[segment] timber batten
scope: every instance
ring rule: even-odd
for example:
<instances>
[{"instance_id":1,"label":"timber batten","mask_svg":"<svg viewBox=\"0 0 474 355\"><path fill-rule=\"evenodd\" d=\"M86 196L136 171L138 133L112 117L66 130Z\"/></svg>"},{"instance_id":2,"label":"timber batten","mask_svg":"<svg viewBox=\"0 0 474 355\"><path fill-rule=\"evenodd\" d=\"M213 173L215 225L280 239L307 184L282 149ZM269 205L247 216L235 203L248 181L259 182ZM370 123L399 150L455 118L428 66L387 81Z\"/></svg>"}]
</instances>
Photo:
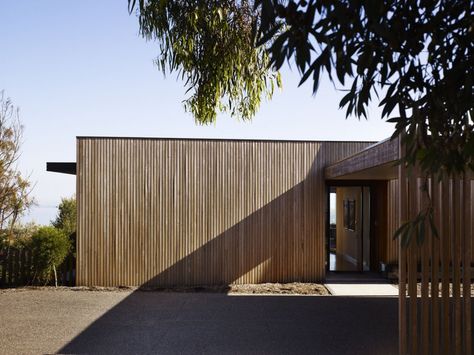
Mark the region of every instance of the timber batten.
<instances>
[{"instance_id":1,"label":"timber batten","mask_svg":"<svg viewBox=\"0 0 474 355\"><path fill-rule=\"evenodd\" d=\"M439 238L432 234L429 225L425 227L426 233L424 242L420 245L413 239L407 248L400 246L399 255L399 285L400 289L399 310L399 326L400 354L472 354L471 285L472 245L473 232L472 187L471 175L459 176L450 179L445 177L441 181L435 176L430 176L426 188L422 188L423 181L419 173L407 174L405 166L400 166L398 183L399 193L399 225L408 220L412 220L431 203L434 210L433 222L439 234Z\"/></svg>"},{"instance_id":2,"label":"timber batten","mask_svg":"<svg viewBox=\"0 0 474 355\"><path fill-rule=\"evenodd\" d=\"M360 151L370 144L366 142L249 141L109 138L78 138L77 159L78 237L77 285L149 285L156 286L301 281L319 281L325 277L325 228L326 190L324 171L326 165Z\"/></svg>"},{"instance_id":3,"label":"timber batten","mask_svg":"<svg viewBox=\"0 0 474 355\"><path fill-rule=\"evenodd\" d=\"M428 189L434 209L434 219L440 238L433 237L428 227L425 243L418 245L414 242L407 248L401 248L399 240L392 240L391 236L402 223L415 217L431 201L421 188L422 177L417 170L409 174L404 165L392 165L402 156L403 146L397 141L385 141L369 147L370 142L330 142L176 139L82 137L77 140L77 197L78 218L77 235L77 284L110 286L127 285L167 286L299 281L306 282L320 281L325 277L326 250L327 186L370 185L375 196L370 203L375 209L375 220L383 221L370 231L383 240L374 246L374 262L398 263L399 289L399 348L401 354L432 353L472 353L471 278L473 223L474 219L472 173L439 181L435 175L428 180ZM66 172L64 166L49 165L50 171Z\"/></svg>"}]
</instances>

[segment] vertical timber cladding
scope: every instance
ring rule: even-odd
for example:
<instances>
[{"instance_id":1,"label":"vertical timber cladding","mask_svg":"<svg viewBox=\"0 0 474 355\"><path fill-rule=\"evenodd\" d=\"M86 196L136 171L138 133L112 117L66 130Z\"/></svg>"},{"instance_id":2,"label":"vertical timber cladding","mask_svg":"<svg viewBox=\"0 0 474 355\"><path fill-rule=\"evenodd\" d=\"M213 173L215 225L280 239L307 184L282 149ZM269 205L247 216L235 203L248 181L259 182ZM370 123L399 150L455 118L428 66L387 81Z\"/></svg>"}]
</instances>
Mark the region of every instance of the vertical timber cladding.
<instances>
[{"instance_id":1,"label":"vertical timber cladding","mask_svg":"<svg viewBox=\"0 0 474 355\"><path fill-rule=\"evenodd\" d=\"M77 285L185 285L306 281L317 281L325 277L325 210L326 206L324 166L354 153L372 144L367 142L315 142L113 138L85 138L77 138L77 196L78 206Z\"/></svg>"},{"instance_id":2,"label":"vertical timber cladding","mask_svg":"<svg viewBox=\"0 0 474 355\"><path fill-rule=\"evenodd\" d=\"M388 180L387 195L387 207L388 211L387 216L387 230L388 228L387 238L386 263L392 265L398 264L398 253L399 245L398 241L393 239L393 235L398 228L399 222L399 209L398 204L400 189L398 180Z\"/></svg>"}]
</instances>

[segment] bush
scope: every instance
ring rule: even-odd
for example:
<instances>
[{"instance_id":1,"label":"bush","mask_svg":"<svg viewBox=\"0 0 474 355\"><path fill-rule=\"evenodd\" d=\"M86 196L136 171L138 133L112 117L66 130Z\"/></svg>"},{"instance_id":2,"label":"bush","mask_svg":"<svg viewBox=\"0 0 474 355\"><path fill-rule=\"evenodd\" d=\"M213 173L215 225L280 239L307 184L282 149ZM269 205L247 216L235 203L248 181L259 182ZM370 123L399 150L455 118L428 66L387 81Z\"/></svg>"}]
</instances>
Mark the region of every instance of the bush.
<instances>
[{"instance_id":1,"label":"bush","mask_svg":"<svg viewBox=\"0 0 474 355\"><path fill-rule=\"evenodd\" d=\"M68 238L61 230L49 226L40 228L31 236L31 249L33 253L33 257L34 279L45 284L50 283L52 274L54 275L55 284L57 287L57 275L56 268L64 261L70 250L71 244Z\"/></svg>"},{"instance_id":2,"label":"bush","mask_svg":"<svg viewBox=\"0 0 474 355\"><path fill-rule=\"evenodd\" d=\"M58 207L58 213L54 221L51 221L52 225L58 229L64 232L71 242L71 251L73 255L75 255L76 241L76 217L77 213L76 208L76 200L74 196L70 198L62 198L61 202Z\"/></svg>"}]
</instances>

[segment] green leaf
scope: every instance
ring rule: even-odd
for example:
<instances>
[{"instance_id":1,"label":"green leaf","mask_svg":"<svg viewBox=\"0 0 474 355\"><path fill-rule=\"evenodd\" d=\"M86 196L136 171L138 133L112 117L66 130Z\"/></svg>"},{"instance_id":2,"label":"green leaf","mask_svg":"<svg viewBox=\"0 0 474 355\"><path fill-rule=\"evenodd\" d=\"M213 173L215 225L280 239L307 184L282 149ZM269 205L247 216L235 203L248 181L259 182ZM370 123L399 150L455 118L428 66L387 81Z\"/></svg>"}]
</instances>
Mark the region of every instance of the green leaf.
<instances>
[{"instance_id":1,"label":"green leaf","mask_svg":"<svg viewBox=\"0 0 474 355\"><path fill-rule=\"evenodd\" d=\"M397 123L401 121L401 118L399 117L392 117L394 118L387 119L386 122L393 123Z\"/></svg>"},{"instance_id":2,"label":"green leaf","mask_svg":"<svg viewBox=\"0 0 474 355\"><path fill-rule=\"evenodd\" d=\"M409 222L405 222L396 230L392 238L392 240L394 240L400 237L401 234L408 228L409 224Z\"/></svg>"},{"instance_id":3,"label":"green leaf","mask_svg":"<svg viewBox=\"0 0 474 355\"><path fill-rule=\"evenodd\" d=\"M218 8L217 11L220 21L222 21L224 18L224 13L222 8Z\"/></svg>"},{"instance_id":4,"label":"green leaf","mask_svg":"<svg viewBox=\"0 0 474 355\"><path fill-rule=\"evenodd\" d=\"M261 46L265 44L271 39L275 36L275 35L281 28L281 24L278 25L273 27L269 30L270 31L265 32L261 38L257 41L257 46Z\"/></svg>"},{"instance_id":5,"label":"green leaf","mask_svg":"<svg viewBox=\"0 0 474 355\"><path fill-rule=\"evenodd\" d=\"M390 114L393 110L398 103L399 105L399 102L396 97L390 97L392 98L388 99L382 111L382 118L390 115Z\"/></svg>"},{"instance_id":6,"label":"green leaf","mask_svg":"<svg viewBox=\"0 0 474 355\"><path fill-rule=\"evenodd\" d=\"M409 246L413 234L414 224L413 222L407 222L408 226L403 232L401 236L401 246L402 248L406 248Z\"/></svg>"},{"instance_id":7,"label":"green leaf","mask_svg":"<svg viewBox=\"0 0 474 355\"><path fill-rule=\"evenodd\" d=\"M354 96L353 92L349 92L342 98L339 104L339 108L343 108L348 102L353 100Z\"/></svg>"},{"instance_id":8,"label":"green leaf","mask_svg":"<svg viewBox=\"0 0 474 355\"><path fill-rule=\"evenodd\" d=\"M417 243L418 245L422 245L425 237L425 224L424 217L422 220L418 222L417 235Z\"/></svg>"}]
</instances>

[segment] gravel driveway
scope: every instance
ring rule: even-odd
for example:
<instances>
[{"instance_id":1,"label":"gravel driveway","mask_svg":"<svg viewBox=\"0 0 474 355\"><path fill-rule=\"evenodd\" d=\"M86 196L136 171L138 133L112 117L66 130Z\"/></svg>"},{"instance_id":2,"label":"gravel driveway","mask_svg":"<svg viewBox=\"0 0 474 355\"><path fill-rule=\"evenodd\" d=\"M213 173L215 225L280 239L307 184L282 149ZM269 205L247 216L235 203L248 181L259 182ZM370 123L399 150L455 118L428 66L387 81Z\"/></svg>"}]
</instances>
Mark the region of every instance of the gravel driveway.
<instances>
[{"instance_id":1,"label":"gravel driveway","mask_svg":"<svg viewBox=\"0 0 474 355\"><path fill-rule=\"evenodd\" d=\"M90 353L137 354L210 353L326 354L397 354L397 299L377 297L287 296L231 296L215 293L174 293L131 291L75 291L63 290L50 290L0 291L0 354L55 353Z\"/></svg>"}]
</instances>

